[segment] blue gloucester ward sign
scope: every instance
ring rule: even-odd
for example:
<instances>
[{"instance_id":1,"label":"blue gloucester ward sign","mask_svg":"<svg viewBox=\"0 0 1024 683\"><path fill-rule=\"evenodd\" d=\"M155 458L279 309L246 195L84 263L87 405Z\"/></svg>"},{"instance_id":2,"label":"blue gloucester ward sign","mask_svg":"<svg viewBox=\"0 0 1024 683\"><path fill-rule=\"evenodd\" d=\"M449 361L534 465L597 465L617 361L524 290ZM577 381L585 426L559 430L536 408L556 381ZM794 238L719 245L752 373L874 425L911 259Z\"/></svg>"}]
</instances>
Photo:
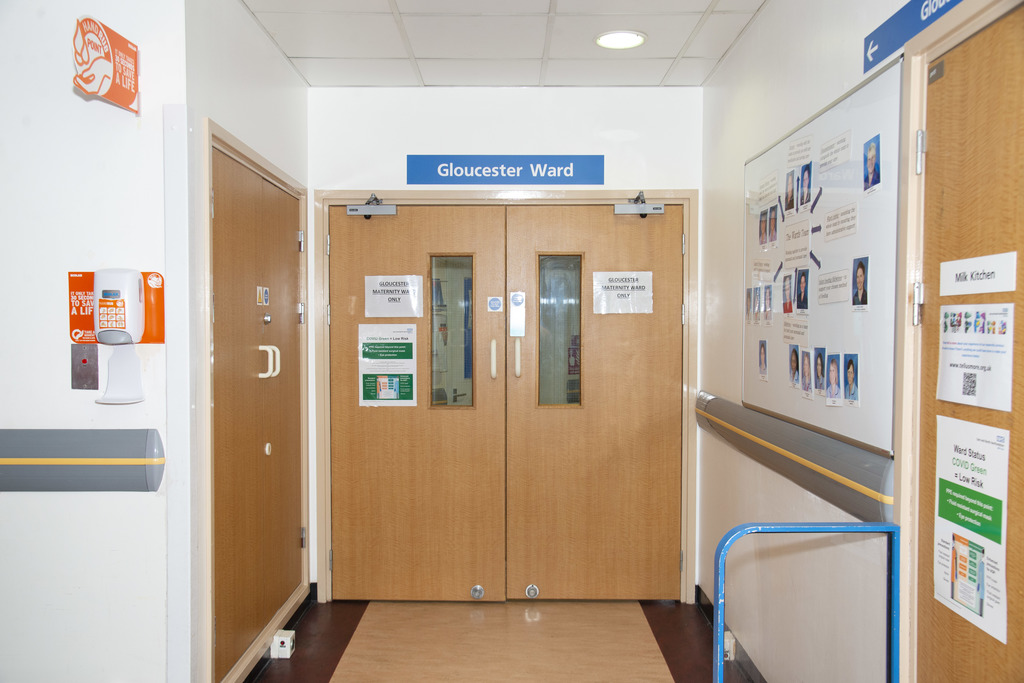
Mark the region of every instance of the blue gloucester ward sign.
<instances>
[{"instance_id":1,"label":"blue gloucester ward sign","mask_svg":"<svg viewBox=\"0 0 1024 683\"><path fill-rule=\"evenodd\" d=\"M865 73L881 63L886 57L903 48L904 44L960 2L960 0L913 0L905 5L864 39L863 66Z\"/></svg>"},{"instance_id":2,"label":"blue gloucester ward sign","mask_svg":"<svg viewBox=\"0 0 1024 683\"><path fill-rule=\"evenodd\" d=\"M454 185L482 184L487 185L604 185L604 155L407 155L407 184Z\"/></svg>"}]
</instances>

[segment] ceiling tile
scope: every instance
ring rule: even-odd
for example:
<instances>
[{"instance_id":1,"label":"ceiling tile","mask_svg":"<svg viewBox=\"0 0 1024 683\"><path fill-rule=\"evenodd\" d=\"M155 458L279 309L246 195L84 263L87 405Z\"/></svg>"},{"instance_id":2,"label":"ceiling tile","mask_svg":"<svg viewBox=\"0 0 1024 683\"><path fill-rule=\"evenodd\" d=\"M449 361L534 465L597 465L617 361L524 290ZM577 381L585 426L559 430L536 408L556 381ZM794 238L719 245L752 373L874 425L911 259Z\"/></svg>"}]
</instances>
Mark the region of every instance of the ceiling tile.
<instances>
[{"instance_id":1,"label":"ceiling tile","mask_svg":"<svg viewBox=\"0 0 1024 683\"><path fill-rule=\"evenodd\" d=\"M612 61L602 60L549 60L543 84L550 86L657 86L673 63L672 59L651 59L647 60Z\"/></svg>"},{"instance_id":2,"label":"ceiling tile","mask_svg":"<svg viewBox=\"0 0 1024 683\"><path fill-rule=\"evenodd\" d=\"M718 62L716 59L702 58L684 58L679 61L664 80L663 85L670 86L701 86Z\"/></svg>"},{"instance_id":3,"label":"ceiling tile","mask_svg":"<svg viewBox=\"0 0 1024 683\"><path fill-rule=\"evenodd\" d=\"M382 13L391 14L391 9L388 0L243 0L252 12L311 12L362 13Z\"/></svg>"},{"instance_id":4,"label":"ceiling tile","mask_svg":"<svg viewBox=\"0 0 1024 683\"><path fill-rule=\"evenodd\" d=\"M545 16L504 17L457 16L451 17L414 15L404 17L406 32L416 58L484 58L495 59L542 58L547 20Z\"/></svg>"},{"instance_id":5,"label":"ceiling tile","mask_svg":"<svg viewBox=\"0 0 1024 683\"><path fill-rule=\"evenodd\" d=\"M417 61L425 85L431 86L539 86L542 60L455 60L426 59Z\"/></svg>"},{"instance_id":6,"label":"ceiling tile","mask_svg":"<svg viewBox=\"0 0 1024 683\"><path fill-rule=\"evenodd\" d=\"M311 86L331 87L358 86L416 86L420 85L409 59L315 59L299 58L292 61Z\"/></svg>"},{"instance_id":7,"label":"ceiling tile","mask_svg":"<svg viewBox=\"0 0 1024 683\"><path fill-rule=\"evenodd\" d=\"M408 54L392 15L338 15L315 13L261 13L256 15L288 57L375 58L406 58Z\"/></svg>"},{"instance_id":8,"label":"ceiling tile","mask_svg":"<svg viewBox=\"0 0 1024 683\"><path fill-rule=\"evenodd\" d=\"M397 8L404 14L445 14L484 15L547 14L549 10L550 0L396 0Z\"/></svg>"},{"instance_id":9,"label":"ceiling tile","mask_svg":"<svg viewBox=\"0 0 1024 683\"><path fill-rule=\"evenodd\" d=\"M752 15L743 13L729 13L721 14L715 13L710 16L686 51L685 57L701 57L719 59L733 43L749 21Z\"/></svg>"},{"instance_id":10,"label":"ceiling tile","mask_svg":"<svg viewBox=\"0 0 1024 683\"><path fill-rule=\"evenodd\" d=\"M701 17L700 13L675 15L559 16L555 18L549 50L549 58L562 58L625 60L661 58L675 58ZM649 37L641 47L628 50L609 50L597 46L594 39L602 33L617 29L641 31Z\"/></svg>"},{"instance_id":11,"label":"ceiling tile","mask_svg":"<svg viewBox=\"0 0 1024 683\"><path fill-rule=\"evenodd\" d=\"M670 14L696 12L703 13L711 3L711 0L558 0L557 15L568 14L595 15L602 14Z\"/></svg>"},{"instance_id":12,"label":"ceiling tile","mask_svg":"<svg viewBox=\"0 0 1024 683\"><path fill-rule=\"evenodd\" d=\"M766 0L720 0L715 7L715 12L727 12L734 11L752 13L759 9Z\"/></svg>"}]
</instances>

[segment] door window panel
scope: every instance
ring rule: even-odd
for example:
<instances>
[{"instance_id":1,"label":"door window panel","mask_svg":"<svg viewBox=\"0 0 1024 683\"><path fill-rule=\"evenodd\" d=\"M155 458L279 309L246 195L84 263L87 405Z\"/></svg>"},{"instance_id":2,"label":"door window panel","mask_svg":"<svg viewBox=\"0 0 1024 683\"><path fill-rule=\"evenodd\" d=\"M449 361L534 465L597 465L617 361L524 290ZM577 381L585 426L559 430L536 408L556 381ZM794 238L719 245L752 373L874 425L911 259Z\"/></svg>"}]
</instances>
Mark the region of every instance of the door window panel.
<instances>
[{"instance_id":1,"label":"door window panel","mask_svg":"<svg viewBox=\"0 0 1024 683\"><path fill-rule=\"evenodd\" d=\"M432 256L431 261L431 333L432 406L473 406L473 319L472 300L473 278L473 256Z\"/></svg>"},{"instance_id":2,"label":"door window panel","mask_svg":"<svg viewBox=\"0 0 1024 683\"><path fill-rule=\"evenodd\" d=\"M539 404L544 405L575 405L581 403L581 357L580 353L582 256L578 255L541 255L539 259L539 296L538 311L539 321L538 368Z\"/></svg>"}]
</instances>

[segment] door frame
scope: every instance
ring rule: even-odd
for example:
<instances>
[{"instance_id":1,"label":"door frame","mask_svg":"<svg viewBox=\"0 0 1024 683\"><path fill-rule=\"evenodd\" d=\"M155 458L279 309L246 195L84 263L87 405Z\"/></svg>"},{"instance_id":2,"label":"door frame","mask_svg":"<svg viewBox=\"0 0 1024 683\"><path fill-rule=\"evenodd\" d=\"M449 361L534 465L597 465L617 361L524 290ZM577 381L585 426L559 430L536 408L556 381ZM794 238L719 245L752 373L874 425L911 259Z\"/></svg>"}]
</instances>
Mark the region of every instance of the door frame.
<instances>
[{"instance_id":1,"label":"door frame","mask_svg":"<svg viewBox=\"0 0 1024 683\"><path fill-rule=\"evenodd\" d=\"M213 339L212 320L212 224L211 201L213 189L212 167L214 149L219 150L299 200L298 230L308 232L306 225L308 212L307 191L292 177L208 117L202 120L201 151L197 172L203 200L198 201L191 238L195 240L191 258L190 302L193 322L198 327L191 336L200 342L193 350L193 405L205 407L194 411L191 443L194 493L192 531L197 537L193 543L201 555L194 560L201 568L201 585L192 582L193 604L201 610L198 622L198 660L195 665L203 680L214 680L213 644L215 636L213 589L213 426L212 391L213 371L208 359ZM242 682L265 653L276 631L283 627L309 595L309 540L301 550L300 584L222 680ZM309 501L308 470L309 455L308 354L309 336L308 323L300 327L300 504L300 525L309 530ZM308 239L307 248L300 256L300 297L308 304Z\"/></svg>"},{"instance_id":2,"label":"door frame","mask_svg":"<svg viewBox=\"0 0 1024 683\"><path fill-rule=\"evenodd\" d=\"M964 0L908 42L903 53L901 112L901 162L899 185L899 250L903 256L898 265L895 391L895 463L894 488L898 495L893 520L901 526L900 611L900 678L911 683L917 680L917 607L919 600L932 599L932 587L917 585L918 553L921 543L931 543L931 539L920 539L920 520L934 511L917 509L920 486L933 486L934 482L920 482L920 440L921 390L918 369L921 363L921 328L912 325L913 285L923 279L924 215L924 175L916 174L917 130L926 130L928 71L929 64L1021 4L1021 0ZM924 291L924 305L936 305L938 292Z\"/></svg>"},{"instance_id":3,"label":"door frame","mask_svg":"<svg viewBox=\"0 0 1024 683\"><path fill-rule=\"evenodd\" d=\"M315 190L314 195L314 227L316 248L312 250L313 285L309 310L316 337L313 341L313 389L316 407L313 444L316 462L316 486L317 598L319 602L331 601L333 594L329 552L332 547L330 421L330 329L328 324L329 284L329 265L327 231L330 208L340 206L365 203L372 191ZM683 298L686 314L683 337L683 390L681 511L681 575L680 596L685 603L694 603L697 570L696 555L697 473L696 443L697 427L694 408L698 389L698 341L701 316L699 279L698 194L697 190L644 190L646 202L683 206ZM373 191L384 203L399 205L610 205L632 201L633 192L620 190L578 191L553 190L421 191L404 189L391 191Z\"/></svg>"}]
</instances>

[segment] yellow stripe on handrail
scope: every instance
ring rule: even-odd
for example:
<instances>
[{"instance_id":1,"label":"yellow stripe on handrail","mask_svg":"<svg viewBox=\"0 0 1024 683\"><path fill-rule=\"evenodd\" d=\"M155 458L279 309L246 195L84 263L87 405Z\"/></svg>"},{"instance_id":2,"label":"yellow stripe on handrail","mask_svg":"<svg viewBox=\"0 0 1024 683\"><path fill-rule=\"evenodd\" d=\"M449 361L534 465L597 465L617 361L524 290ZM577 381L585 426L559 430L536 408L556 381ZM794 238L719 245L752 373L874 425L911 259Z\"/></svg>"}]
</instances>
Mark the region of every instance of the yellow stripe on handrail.
<instances>
[{"instance_id":1,"label":"yellow stripe on handrail","mask_svg":"<svg viewBox=\"0 0 1024 683\"><path fill-rule=\"evenodd\" d=\"M165 465L165 458L44 458L0 458L0 466L7 465L126 465Z\"/></svg>"},{"instance_id":2,"label":"yellow stripe on handrail","mask_svg":"<svg viewBox=\"0 0 1024 683\"><path fill-rule=\"evenodd\" d=\"M694 409L700 415L747 439L767 448L789 459L813 470L847 487L884 504L894 505L894 498L869 488L797 455L734 426L698 408Z\"/></svg>"}]
</instances>

